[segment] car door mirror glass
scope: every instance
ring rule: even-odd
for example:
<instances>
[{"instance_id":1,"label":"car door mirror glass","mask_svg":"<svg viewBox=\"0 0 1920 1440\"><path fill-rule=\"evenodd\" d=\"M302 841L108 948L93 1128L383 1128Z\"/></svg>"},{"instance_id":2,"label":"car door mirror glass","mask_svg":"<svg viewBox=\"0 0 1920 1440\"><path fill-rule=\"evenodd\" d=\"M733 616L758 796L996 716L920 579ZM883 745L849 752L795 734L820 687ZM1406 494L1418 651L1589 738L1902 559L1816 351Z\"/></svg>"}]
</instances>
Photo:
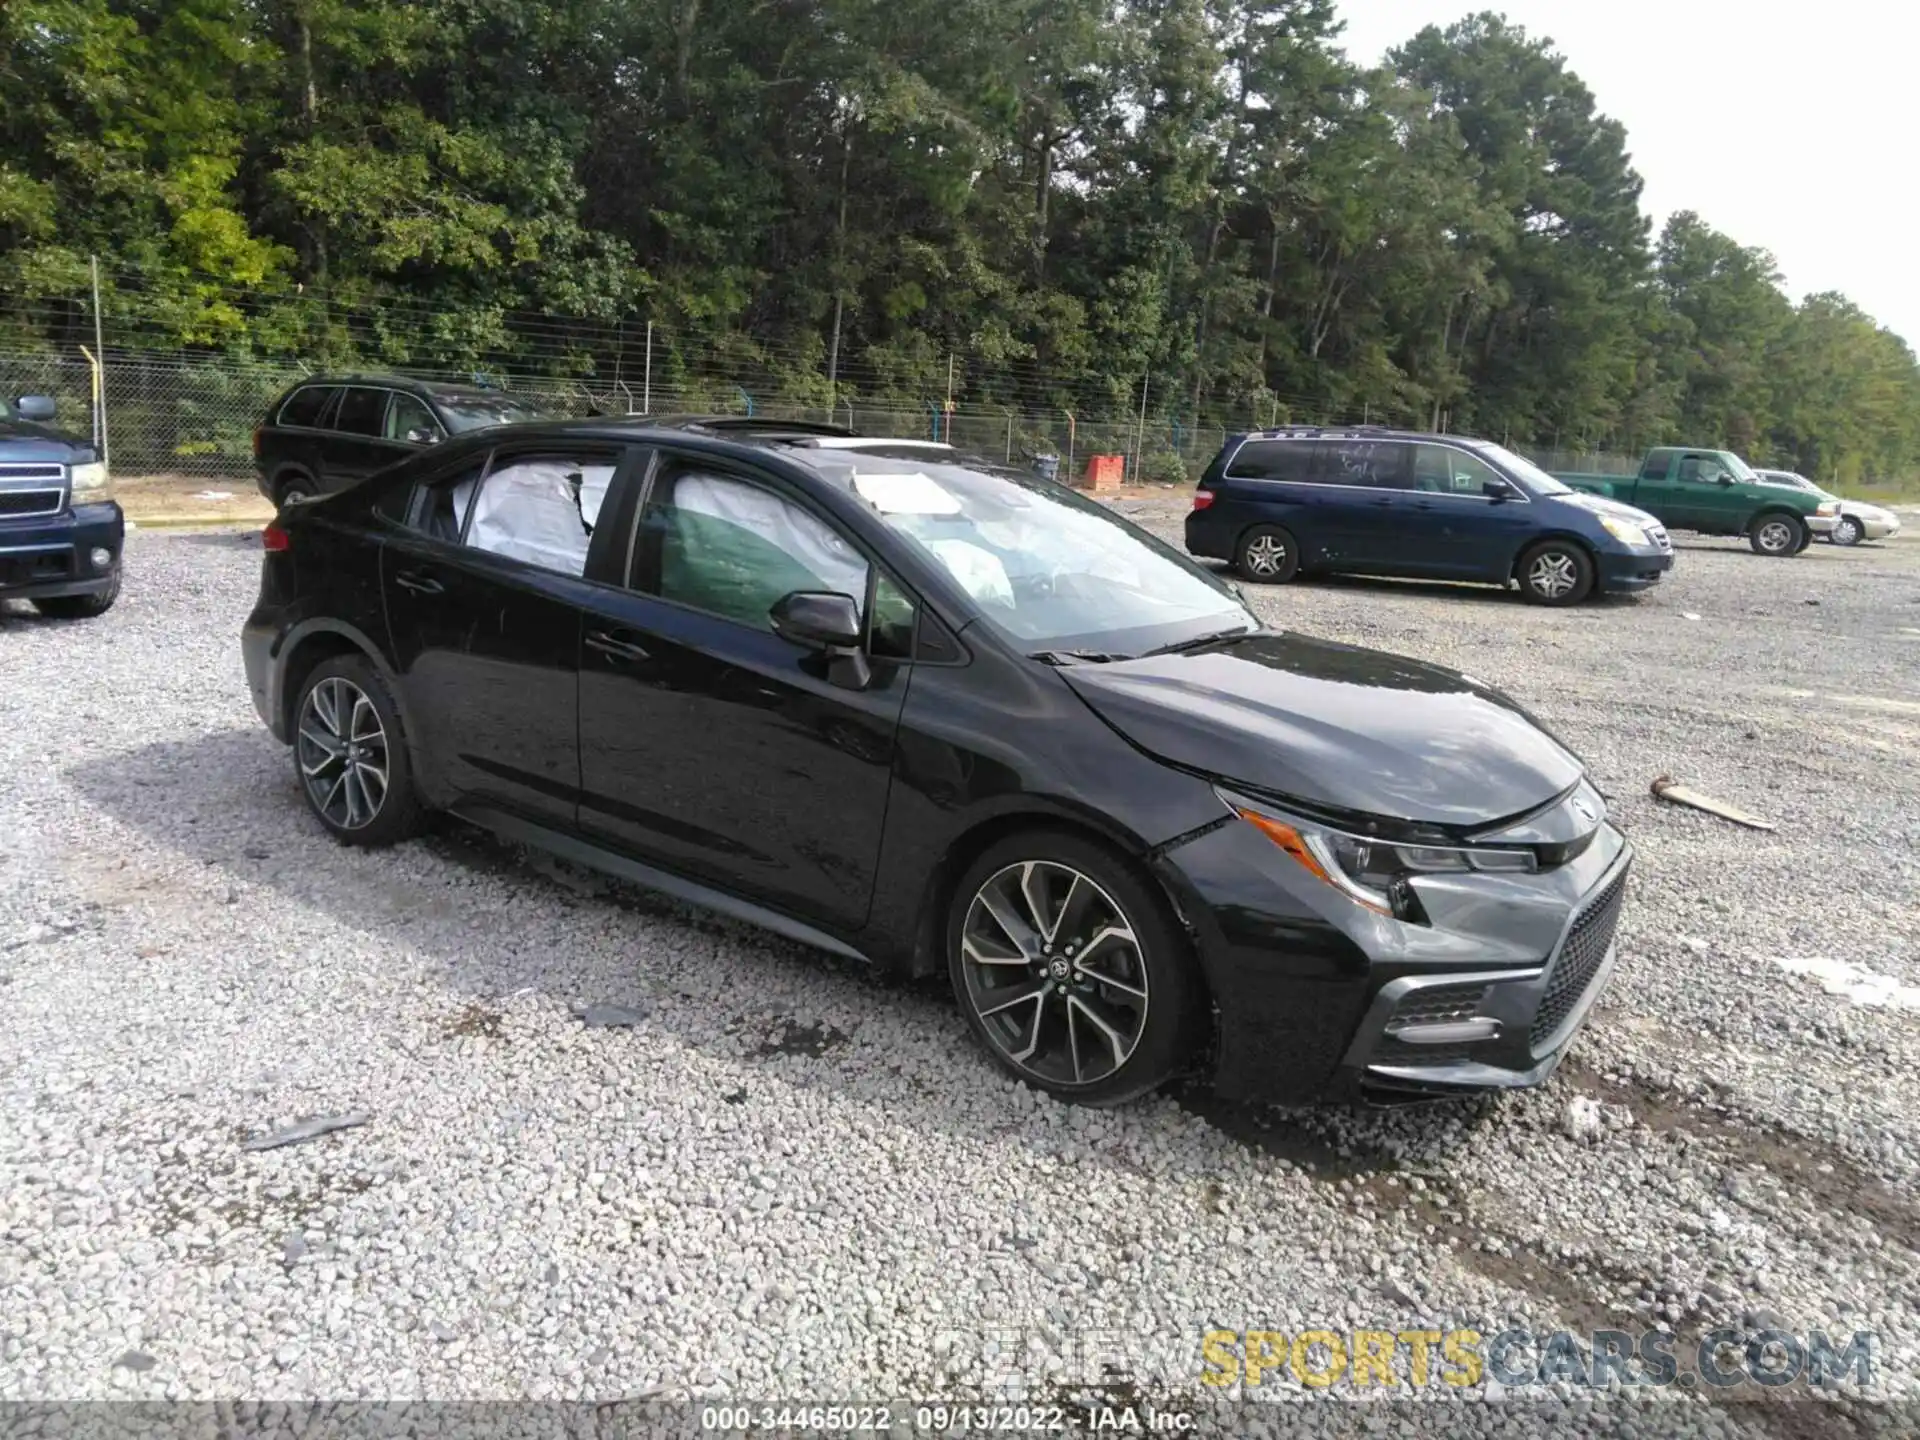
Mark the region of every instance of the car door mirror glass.
<instances>
[{"instance_id":1,"label":"car door mirror glass","mask_svg":"<svg viewBox=\"0 0 1920 1440\"><path fill-rule=\"evenodd\" d=\"M55 419L57 409L56 402L50 397L42 395L23 395L18 398L14 407L20 419L31 422L46 422Z\"/></svg>"},{"instance_id":2,"label":"car door mirror glass","mask_svg":"<svg viewBox=\"0 0 1920 1440\"><path fill-rule=\"evenodd\" d=\"M851 596L834 592L795 591L782 596L769 610L774 632L794 644L825 651L855 649L861 644L862 628L858 604Z\"/></svg>"}]
</instances>

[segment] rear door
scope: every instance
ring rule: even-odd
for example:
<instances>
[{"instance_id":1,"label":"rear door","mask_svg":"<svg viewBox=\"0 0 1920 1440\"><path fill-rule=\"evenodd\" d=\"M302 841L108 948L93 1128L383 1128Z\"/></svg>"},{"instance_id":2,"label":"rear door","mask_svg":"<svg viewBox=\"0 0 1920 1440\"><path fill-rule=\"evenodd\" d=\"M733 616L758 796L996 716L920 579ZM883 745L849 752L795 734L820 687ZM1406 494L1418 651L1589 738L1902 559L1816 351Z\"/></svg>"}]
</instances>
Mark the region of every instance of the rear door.
<instances>
[{"instance_id":1,"label":"rear door","mask_svg":"<svg viewBox=\"0 0 1920 1440\"><path fill-rule=\"evenodd\" d=\"M1325 562L1330 568L1377 573L1418 573L1428 554L1417 533L1409 531L1410 446L1403 441L1366 438L1328 438L1318 443L1312 480L1316 520L1325 545ZM1312 551L1303 552L1309 564L1315 563Z\"/></svg>"},{"instance_id":2,"label":"rear door","mask_svg":"<svg viewBox=\"0 0 1920 1440\"><path fill-rule=\"evenodd\" d=\"M914 600L828 517L779 477L661 450L650 473L634 536L626 588L596 591L587 613L581 658L581 830L671 870L846 933L863 925L871 902L899 720L911 673ZM773 634L768 611L775 600L795 589L837 591L862 602L872 677L861 689L836 683L828 661Z\"/></svg>"},{"instance_id":3,"label":"rear door","mask_svg":"<svg viewBox=\"0 0 1920 1440\"><path fill-rule=\"evenodd\" d=\"M1422 573L1450 578L1497 581L1506 579L1519 552L1538 525L1530 501L1520 494L1497 500L1484 493L1487 482L1511 483L1487 462L1459 446L1437 442L1413 444L1412 488L1405 501L1407 535L1417 538Z\"/></svg>"},{"instance_id":4,"label":"rear door","mask_svg":"<svg viewBox=\"0 0 1920 1440\"><path fill-rule=\"evenodd\" d=\"M377 387L352 385L345 387L330 424L331 433L325 438L322 483L327 490L336 490L366 477L403 453L387 442L384 433L390 391Z\"/></svg>"},{"instance_id":5,"label":"rear door","mask_svg":"<svg viewBox=\"0 0 1920 1440\"><path fill-rule=\"evenodd\" d=\"M505 446L418 486L406 525L383 553L382 583L392 649L430 793L442 804L491 805L558 828L572 829L578 804L578 681L581 615L598 588L586 578L599 513L625 454L619 447L531 445Z\"/></svg>"}]
</instances>

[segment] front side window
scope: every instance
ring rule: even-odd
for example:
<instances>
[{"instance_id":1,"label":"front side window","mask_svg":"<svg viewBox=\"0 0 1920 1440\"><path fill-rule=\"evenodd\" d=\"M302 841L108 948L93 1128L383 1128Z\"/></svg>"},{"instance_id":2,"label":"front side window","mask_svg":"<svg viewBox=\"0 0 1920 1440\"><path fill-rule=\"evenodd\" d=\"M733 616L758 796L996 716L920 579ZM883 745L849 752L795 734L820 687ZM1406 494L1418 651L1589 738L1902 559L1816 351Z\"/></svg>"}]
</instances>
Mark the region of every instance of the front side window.
<instances>
[{"instance_id":1,"label":"front side window","mask_svg":"<svg viewBox=\"0 0 1920 1440\"><path fill-rule=\"evenodd\" d=\"M466 545L570 576L583 576L594 527L618 461L614 454L542 452L535 454L501 455L479 483L465 527ZM467 493L476 482L470 479L451 487L447 509L452 516L467 513Z\"/></svg>"},{"instance_id":2,"label":"front side window","mask_svg":"<svg viewBox=\"0 0 1920 1440\"><path fill-rule=\"evenodd\" d=\"M972 599L984 619L1030 651L1077 650L1133 654L1215 632L1256 628L1258 622L1227 585L1107 508L1037 476L973 462L899 461L847 452L822 453L814 463L821 473L863 502Z\"/></svg>"},{"instance_id":3,"label":"front side window","mask_svg":"<svg viewBox=\"0 0 1920 1440\"><path fill-rule=\"evenodd\" d=\"M321 422L334 397L339 393L336 387L306 386L294 392L281 407L277 422L283 426L310 428L317 427Z\"/></svg>"},{"instance_id":4,"label":"front side window","mask_svg":"<svg viewBox=\"0 0 1920 1440\"><path fill-rule=\"evenodd\" d=\"M348 387L343 394L336 417L330 428L341 433L369 436L381 435L389 391L360 387Z\"/></svg>"},{"instance_id":5,"label":"front side window","mask_svg":"<svg viewBox=\"0 0 1920 1440\"><path fill-rule=\"evenodd\" d=\"M650 504L641 540L655 555L658 596L759 629L772 630L770 611L777 601L796 590L847 594L865 609L869 563L842 535L810 511L763 485L729 475L690 470L671 476Z\"/></svg>"},{"instance_id":6,"label":"front side window","mask_svg":"<svg viewBox=\"0 0 1920 1440\"><path fill-rule=\"evenodd\" d=\"M423 402L415 396L395 391L386 415L385 436L388 440L411 443L433 443L441 438L439 426Z\"/></svg>"},{"instance_id":7,"label":"front side window","mask_svg":"<svg viewBox=\"0 0 1920 1440\"><path fill-rule=\"evenodd\" d=\"M1481 495L1485 484L1502 478L1491 466L1464 451L1449 446L1423 443L1414 446L1413 469L1414 489L1424 492Z\"/></svg>"},{"instance_id":8,"label":"front side window","mask_svg":"<svg viewBox=\"0 0 1920 1440\"><path fill-rule=\"evenodd\" d=\"M1709 484L1718 483L1723 474L1731 478L1732 473L1721 462L1718 456L1709 454L1687 454L1681 461L1677 478L1686 483Z\"/></svg>"}]
</instances>

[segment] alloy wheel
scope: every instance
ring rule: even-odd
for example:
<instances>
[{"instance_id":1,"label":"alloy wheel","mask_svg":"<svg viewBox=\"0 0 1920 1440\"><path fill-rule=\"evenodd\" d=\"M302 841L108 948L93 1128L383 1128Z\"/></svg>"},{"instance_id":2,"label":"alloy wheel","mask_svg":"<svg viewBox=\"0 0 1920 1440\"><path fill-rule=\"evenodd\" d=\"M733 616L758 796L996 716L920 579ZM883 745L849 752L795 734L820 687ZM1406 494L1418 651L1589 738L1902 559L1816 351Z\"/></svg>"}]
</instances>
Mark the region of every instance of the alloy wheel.
<instances>
[{"instance_id":1,"label":"alloy wheel","mask_svg":"<svg viewBox=\"0 0 1920 1440\"><path fill-rule=\"evenodd\" d=\"M1052 1085L1091 1085L1112 1075L1129 1061L1146 1027L1149 1000L1147 972L1139 941L1124 911L1102 887L1071 866L1047 861L1023 861L998 870L980 886L966 912L960 943L968 999L990 1041L1014 1067Z\"/></svg>"},{"instance_id":2,"label":"alloy wheel","mask_svg":"<svg viewBox=\"0 0 1920 1440\"><path fill-rule=\"evenodd\" d=\"M1785 520L1775 519L1764 523L1759 530L1758 538L1761 548L1770 554L1784 553L1794 547L1794 530Z\"/></svg>"},{"instance_id":3,"label":"alloy wheel","mask_svg":"<svg viewBox=\"0 0 1920 1440\"><path fill-rule=\"evenodd\" d=\"M1536 593L1547 599L1559 599L1573 591L1578 583L1578 572L1572 557L1562 551L1548 551L1535 558L1528 571L1528 582Z\"/></svg>"},{"instance_id":4,"label":"alloy wheel","mask_svg":"<svg viewBox=\"0 0 1920 1440\"><path fill-rule=\"evenodd\" d=\"M1263 534L1250 541L1245 548L1246 562L1249 568L1258 575L1267 576L1279 574L1286 562L1287 550L1284 541L1271 534Z\"/></svg>"},{"instance_id":5,"label":"alloy wheel","mask_svg":"<svg viewBox=\"0 0 1920 1440\"><path fill-rule=\"evenodd\" d=\"M324 819L340 830L359 830L374 822L387 797L389 772L388 739L378 711L369 697L351 681L339 676L327 676L311 687L301 708L297 739L299 768L311 802Z\"/></svg>"},{"instance_id":6,"label":"alloy wheel","mask_svg":"<svg viewBox=\"0 0 1920 1440\"><path fill-rule=\"evenodd\" d=\"M1848 546L1858 544L1862 536L1862 528L1859 522L1851 516L1845 516L1838 521L1833 532L1833 538L1837 543Z\"/></svg>"}]
</instances>

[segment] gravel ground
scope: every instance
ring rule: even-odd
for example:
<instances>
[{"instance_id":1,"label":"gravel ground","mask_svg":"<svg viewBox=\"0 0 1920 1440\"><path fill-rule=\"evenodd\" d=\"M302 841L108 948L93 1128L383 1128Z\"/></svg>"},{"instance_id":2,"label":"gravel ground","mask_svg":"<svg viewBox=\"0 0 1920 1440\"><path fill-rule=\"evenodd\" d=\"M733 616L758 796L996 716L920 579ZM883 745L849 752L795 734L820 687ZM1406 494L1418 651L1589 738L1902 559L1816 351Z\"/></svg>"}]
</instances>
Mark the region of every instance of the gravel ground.
<instances>
[{"instance_id":1,"label":"gravel ground","mask_svg":"<svg viewBox=\"0 0 1920 1440\"><path fill-rule=\"evenodd\" d=\"M11 607L0 624L0 1399L163 1398L848 1397L1072 1393L1105 1375L1112 1392L1198 1397L1202 1330L1671 1327L1686 1341L1720 1325L1877 1332L1871 1397L1918 1399L1920 1109L1920 542L1766 562L1729 543L1691 542L1659 594L1556 613L1490 592L1347 580L1254 591L1270 621L1452 664L1510 689L1585 756L1641 852L1615 981L1559 1078L1533 1094L1392 1112L1233 1110L1193 1091L1103 1113L1064 1107L1003 1080L973 1048L939 987L885 988L836 961L659 904L451 829L384 854L337 848L303 812L287 759L250 710L236 641L259 568L252 535L134 535L124 599L104 620L58 626ZM1755 1387L1661 1409L1661 1430L1819 1436L1868 1422L1911 1434L1898 1412L1852 1404L1740 1409ZM1647 783L1663 771L1776 819L1772 835L1652 801ZM364 1116L360 1127L263 1152L243 1143L310 1115ZM1448 1429L1540 1434L1520 1406L1456 1406ZM1126 499L1119 508L1177 536L1178 504ZM635 1026L589 1027L576 1009L606 1003L645 1012ZM1809 962L1842 962L1887 982L1858 994ZM1289 1377L1249 1394L1301 1395Z\"/></svg>"}]
</instances>

